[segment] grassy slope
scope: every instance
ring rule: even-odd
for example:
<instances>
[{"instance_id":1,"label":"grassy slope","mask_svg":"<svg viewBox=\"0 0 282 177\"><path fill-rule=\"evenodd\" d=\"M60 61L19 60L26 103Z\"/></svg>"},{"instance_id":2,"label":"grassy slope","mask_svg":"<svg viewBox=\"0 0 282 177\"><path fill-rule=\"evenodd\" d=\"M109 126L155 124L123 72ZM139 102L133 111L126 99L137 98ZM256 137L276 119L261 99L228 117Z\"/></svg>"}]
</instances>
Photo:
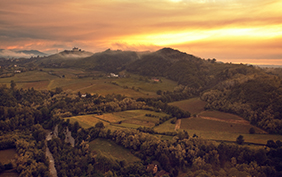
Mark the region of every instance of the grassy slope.
<instances>
[{"instance_id":1,"label":"grassy slope","mask_svg":"<svg viewBox=\"0 0 282 177\"><path fill-rule=\"evenodd\" d=\"M127 110L129 111L124 111L120 112L110 113L98 116L96 116L106 121L112 122L113 123L117 123L118 121L122 121L122 123L120 124L111 124L114 126L118 126L128 128L137 128L141 126L152 127L158 122L159 118L157 117L148 117L144 115L146 114L150 114L161 117L167 116L167 114L163 113L159 113L151 111L143 110Z\"/></svg>"},{"instance_id":2,"label":"grassy slope","mask_svg":"<svg viewBox=\"0 0 282 177\"><path fill-rule=\"evenodd\" d=\"M209 120L203 119L199 117L192 117L194 118L190 118L182 119L181 126L182 129L197 130L204 131L208 131L213 133L218 132L226 132L240 134L240 133L245 134L249 133L249 129L252 127L254 127L257 133L263 133L263 131L251 125L238 124L234 123L230 123L212 120Z\"/></svg>"},{"instance_id":3,"label":"grassy slope","mask_svg":"<svg viewBox=\"0 0 282 177\"><path fill-rule=\"evenodd\" d=\"M228 119L235 120L243 120L243 118L239 116L233 114L221 112L219 111L202 111L199 115L199 116L208 117L214 117L219 119L228 120Z\"/></svg>"},{"instance_id":4,"label":"grassy slope","mask_svg":"<svg viewBox=\"0 0 282 177\"><path fill-rule=\"evenodd\" d=\"M137 128L141 126L152 127L158 122L159 118L157 117L148 117L144 115L146 114L150 114L161 117L167 116L167 114L163 113L159 113L151 111L143 110L130 110L126 111L112 113L108 113L101 115L92 114L90 115L85 115L69 117L65 118L66 119L70 119L70 122L73 123L76 121L84 128L88 128L94 126L97 122L101 121L104 123L105 127L110 129L113 130L121 128ZM122 123L118 124L119 121L122 121Z\"/></svg>"},{"instance_id":5,"label":"grassy slope","mask_svg":"<svg viewBox=\"0 0 282 177\"><path fill-rule=\"evenodd\" d=\"M29 71L16 74L12 77L6 78L0 78L0 84L5 84L9 86L12 79L16 82L18 88L22 88L26 89L32 87L36 89L47 90L53 90L57 87L61 87L66 91L76 93L79 91L83 93L97 93L103 95L112 94L112 93L124 95L130 97L136 98L143 97L156 97L156 90L167 90L172 91L177 84L176 82L172 81L162 78L162 82L156 83L152 82L149 78L149 82L141 81L139 80L140 76L132 74L130 78L117 78L99 77L95 79L92 77L78 78L77 75L98 74L100 73L93 71L87 72L79 69L59 68L61 69L53 68L44 68L43 71ZM64 75L64 78L60 77ZM48 74L50 73L54 75Z\"/></svg>"},{"instance_id":6,"label":"grassy slope","mask_svg":"<svg viewBox=\"0 0 282 177\"><path fill-rule=\"evenodd\" d=\"M155 127L154 126L154 130L161 133L164 132L174 132L175 130L175 124L171 124L171 120L169 120L165 122L164 123L159 125Z\"/></svg>"},{"instance_id":7,"label":"grassy slope","mask_svg":"<svg viewBox=\"0 0 282 177\"><path fill-rule=\"evenodd\" d=\"M107 139L101 139L99 138L94 140L89 143L89 149L92 151L101 152L109 157L113 157L115 159L120 160L118 161L124 160L128 163L126 164L132 163L138 161L140 161L140 159L135 156L132 154L131 154L129 150L124 148L123 147L116 144L112 141Z\"/></svg>"},{"instance_id":8,"label":"grassy slope","mask_svg":"<svg viewBox=\"0 0 282 177\"><path fill-rule=\"evenodd\" d=\"M149 82L147 82L140 80L140 76L132 74L130 78L110 78L104 77L96 79L90 77L78 79L75 74L84 74L84 70L68 69L51 69L43 69L43 71L32 71L24 72L8 78L0 78L0 84L10 85L10 81L13 80L17 83L17 88L24 88L47 89L51 90L57 87L62 87L66 91L75 93L79 91L91 93L98 93L104 95L114 93L136 98L141 97L156 97L156 90L168 90L172 91L176 84L177 83L161 77L163 83L153 83L149 78ZM253 141L264 141L267 139L281 139L279 135L275 136L271 135L248 135L248 129L252 126L240 125L234 125L231 127L229 123L212 120L206 120L183 119L181 128L195 133L200 135L204 138L211 139L219 139L234 140L234 136L237 136L239 133L244 135ZM151 118L143 116L147 113L142 113L143 115L138 115L139 109L134 111L125 113L125 118L127 119L122 118L124 112L117 113L113 114L117 120L122 121L122 124L109 125L105 120L104 123L105 125L112 129L116 129L124 127L132 128L136 128L140 126L145 126L152 127L157 122L158 118ZM218 112L203 111L205 103L198 98L194 98L192 99L175 102L169 104L177 106L194 114L198 114L199 116L212 117L220 119L228 119L235 120L239 119L235 115ZM87 128L96 124L100 120L90 115L86 116L80 116L69 118L71 122L78 121L83 127ZM157 131L174 131L174 125L168 121L154 129ZM65 78L61 78L47 73L51 72L60 76L65 74ZM261 131L256 128L257 133ZM117 85L112 84L114 81Z\"/></svg>"},{"instance_id":9,"label":"grassy slope","mask_svg":"<svg viewBox=\"0 0 282 177\"><path fill-rule=\"evenodd\" d=\"M23 88L25 89L33 87L36 89L46 89L51 80L57 79L59 77L52 75L48 74L47 72L37 71L27 71L29 72L25 72L18 74L16 74L12 77L5 78L1 78L0 81L1 84L7 84L5 85L9 86L12 79L13 80L16 82L18 88Z\"/></svg>"},{"instance_id":10,"label":"grassy slope","mask_svg":"<svg viewBox=\"0 0 282 177\"><path fill-rule=\"evenodd\" d=\"M126 86L129 88L131 88L133 87L140 90L140 92L144 93L148 94L147 93L151 94L156 95L156 91L160 90L167 91L171 91L177 86L177 82L172 81L164 78L159 78L163 81L161 82L154 82L150 79L152 78L147 78L148 80L148 82L140 80L140 76L132 74L131 74L130 78L126 78L118 79L116 81L117 84L123 87ZM142 79L145 79L143 76Z\"/></svg>"},{"instance_id":11,"label":"grassy slope","mask_svg":"<svg viewBox=\"0 0 282 177\"><path fill-rule=\"evenodd\" d=\"M177 106L183 110L187 110L194 114L199 115L196 117L186 118L181 120L181 129L185 129L191 135L195 134L204 139L221 140L232 141L236 141L236 138L241 134L243 135L246 142L261 143L265 144L269 139L278 140L282 140L282 135L274 135L264 134L266 132L256 127L251 125L240 117L236 115L217 111L204 111L204 107L205 103L198 98L192 98L192 99L175 102L170 104ZM155 130L162 131L166 129L172 131L174 130L174 127L167 122L166 123L155 128ZM255 128L256 134L249 134L249 130L251 127Z\"/></svg>"},{"instance_id":12,"label":"grassy slope","mask_svg":"<svg viewBox=\"0 0 282 177\"><path fill-rule=\"evenodd\" d=\"M64 119L69 119L71 124L72 123L73 123L77 121L83 128L87 128L94 127L96 123L99 123L97 122L101 121L103 122L105 127L106 127L110 124L109 123L101 120L94 117L94 115L80 115L82 116L78 116L68 117Z\"/></svg>"},{"instance_id":13,"label":"grassy slope","mask_svg":"<svg viewBox=\"0 0 282 177\"><path fill-rule=\"evenodd\" d=\"M204 107L206 103L207 102L205 102L201 100L199 99L201 98L191 98L193 99L184 100L175 102L168 104L171 105L176 106L183 110L188 111L192 114L191 115L195 114L199 114L200 112L204 111Z\"/></svg>"}]
</instances>

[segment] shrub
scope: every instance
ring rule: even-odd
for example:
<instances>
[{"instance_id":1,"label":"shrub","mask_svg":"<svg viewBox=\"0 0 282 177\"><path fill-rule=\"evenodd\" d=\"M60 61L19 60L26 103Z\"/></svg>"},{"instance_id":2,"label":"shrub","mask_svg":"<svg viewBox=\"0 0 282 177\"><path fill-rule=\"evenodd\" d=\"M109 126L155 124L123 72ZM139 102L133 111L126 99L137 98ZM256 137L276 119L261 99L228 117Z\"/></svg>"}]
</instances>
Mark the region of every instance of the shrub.
<instances>
[{"instance_id":1,"label":"shrub","mask_svg":"<svg viewBox=\"0 0 282 177\"><path fill-rule=\"evenodd\" d=\"M239 135L236 140L237 144L241 144L240 145L244 143L244 137L241 135Z\"/></svg>"},{"instance_id":2,"label":"shrub","mask_svg":"<svg viewBox=\"0 0 282 177\"><path fill-rule=\"evenodd\" d=\"M252 126L249 130L250 135L251 134L255 134L255 130Z\"/></svg>"}]
</instances>

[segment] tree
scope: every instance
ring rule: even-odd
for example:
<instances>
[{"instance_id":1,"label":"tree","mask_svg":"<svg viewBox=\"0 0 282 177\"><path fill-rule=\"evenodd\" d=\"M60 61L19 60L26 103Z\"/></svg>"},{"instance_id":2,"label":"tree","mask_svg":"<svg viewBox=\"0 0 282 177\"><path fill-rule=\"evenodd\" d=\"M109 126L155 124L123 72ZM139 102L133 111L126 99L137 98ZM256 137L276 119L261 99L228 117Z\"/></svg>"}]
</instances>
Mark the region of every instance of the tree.
<instances>
[{"instance_id":1,"label":"tree","mask_svg":"<svg viewBox=\"0 0 282 177\"><path fill-rule=\"evenodd\" d=\"M171 168L169 159L166 154L162 153L159 158L159 161L164 170L169 171L170 169Z\"/></svg>"},{"instance_id":2,"label":"tree","mask_svg":"<svg viewBox=\"0 0 282 177\"><path fill-rule=\"evenodd\" d=\"M56 87L55 90L56 95L57 94L59 94L64 91L63 90L61 87Z\"/></svg>"},{"instance_id":3,"label":"tree","mask_svg":"<svg viewBox=\"0 0 282 177\"><path fill-rule=\"evenodd\" d=\"M244 143L244 137L241 135L239 135L236 140L237 144L241 144L240 145Z\"/></svg>"},{"instance_id":4,"label":"tree","mask_svg":"<svg viewBox=\"0 0 282 177\"><path fill-rule=\"evenodd\" d=\"M0 173L5 170L5 169L4 165L0 162Z\"/></svg>"},{"instance_id":5,"label":"tree","mask_svg":"<svg viewBox=\"0 0 282 177\"><path fill-rule=\"evenodd\" d=\"M162 91L161 90L157 90L156 94L158 95L162 95Z\"/></svg>"},{"instance_id":6,"label":"tree","mask_svg":"<svg viewBox=\"0 0 282 177\"><path fill-rule=\"evenodd\" d=\"M95 128L101 128L101 129L106 127L104 126L103 122L99 121L99 122L95 124Z\"/></svg>"},{"instance_id":7,"label":"tree","mask_svg":"<svg viewBox=\"0 0 282 177\"><path fill-rule=\"evenodd\" d=\"M251 134L255 134L255 130L252 126L249 130L250 135Z\"/></svg>"},{"instance_id":8,"label":"tree","mask_svg":"<svg viewBox=\"0 0 282 177\"><path fill-rule=\"evenodd\" d=\"M16 86L16 82L15 84L14 80L11 80L11 81L10 85L12 90L14 90Z\"/></svg>"},{"instance_id":9,"label":"tree","mask_svg":"<svg viewBox=\"0 0 282 177\"><path fill-rule=\"evenodd\" d=\"M272 140L268 140L266 146L270 148L277 148L277 144Z\"/></svg>"},{"instance_id":10,"label":"tree","mask_svg":"<svg viewBox=\"0 0 282 177\"><path fill-rule=\"evenodd\" d=\"M282 147L282 143L279 139L278 141L277 139L276 144L278 147Z\"/></svg>"}]
</instances>

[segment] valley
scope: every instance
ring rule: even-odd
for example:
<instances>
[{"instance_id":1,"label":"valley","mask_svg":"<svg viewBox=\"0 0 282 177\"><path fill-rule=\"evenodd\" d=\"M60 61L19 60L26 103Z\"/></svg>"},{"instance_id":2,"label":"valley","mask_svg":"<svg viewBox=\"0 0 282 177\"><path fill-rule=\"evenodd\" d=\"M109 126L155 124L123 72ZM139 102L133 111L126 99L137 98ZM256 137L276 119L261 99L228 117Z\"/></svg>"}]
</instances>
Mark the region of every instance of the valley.
<instances>
[{"instance_id":1,"label":"valley","mask_svg":"<svg viewBox=\"0 0 282 177\"><path fill-rule=\"evenodd\" d=\"M0 143L6 149L4 138L8 133L13 135L11 147L16 147L17 154L27 155L23 158L17 158L13 165L18 174L39 174L48 176L46 169L48 165L47 160L40 153L47 147L53 155L58 176L66 176L73 174L80 176L100 175L108 176L115 175L122 176L133 173L138 174L151 175L146 168L149 164L157 164L160 172L169 174L173 176L184 176L190 173L195 175L204 168L201 163L210 164L211 168L204 171L212 175L219 173L218 169L222 169L225 173L229 173L232 168L232 158L238 160L236 168L240 170L242 164L258 163L261 170L245 171L250 174L266 174L268 166L272 163L276 173L280 173L280 165L274 154L281 149L282 133L281 111L282 95L281 79L278 75L270 74L259 68L240 64L218 63L214 60L206 60L169 48L165 48L158 51L141 55L131 51L113 51L109 50L84 57L66 59L69 53L65 51L58 56L47 57L29 60L17 61L17 66L9 61L4 62L0 75L1 95L0 107L1 115ZM74 145L64 142L66 134L58 133L58 138L53 138L44 145L45 129L54 129L56 125L60 133L70 129L75 141ZM20 137L15 133L20 130L25 131L25 137ZM237 154L226 153L231 149L236 149ZM32 162L32 168L22 168ZM22 151L27 151L34 155L23 154ZM245 156L241 153L248 153L253 155ZM264 158L260 163L256 158ZM135 172L130 169L140 169ZM1 162L5 167L6 162ZM29 162L24 161L29 158Z\"/></svg>"}]
</instances>

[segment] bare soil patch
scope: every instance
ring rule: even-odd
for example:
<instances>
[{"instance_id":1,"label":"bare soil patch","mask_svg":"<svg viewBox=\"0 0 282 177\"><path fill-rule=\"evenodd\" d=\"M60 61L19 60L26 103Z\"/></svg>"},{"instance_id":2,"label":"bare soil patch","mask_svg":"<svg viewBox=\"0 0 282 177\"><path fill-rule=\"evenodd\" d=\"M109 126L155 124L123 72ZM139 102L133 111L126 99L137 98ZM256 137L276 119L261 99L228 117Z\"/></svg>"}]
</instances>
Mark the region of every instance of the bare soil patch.
<instances>
[{"instance_id":1,"label":"bare soil patch","mask_svg":"<svg viewBox=\"0 0 282 177\"><path fill-rule=\"evenodd\" d=\"M176 121L175 130L176 130L180 129L181 123L181 119L179 119Z\"/></svg>"},{"instance_id":2,"label":"bare soil patch","mask_svg":"<svg viewBox=\"0 0 282 177\"><path fill-rule=\"evenodd\" d=\"M0 162L3 164L9 163L15 156L17 154L15 149L8 149L4 150L0 150Z\"/></svg>"},{"instance_id":3,"label":"bare soil patch","mask_svg":"<svg viewBox=\"0 0 282 177\"><path fill-rule=\"evenodd\" d=\"M6 171L2 173L0 173L0 177L19 177L19 174L13 171Z\"/></svg>"},{"instance_id":4,"label":"bare soil patch","mask_svg":"<svg viewBox=\"0 0 282 177\"><path fill-rule=\"evenodd\" d=\"M199 116L200 118L208 120L220 121L221 122L231 123L240 124L249 125L251 124L247 121L243 119L239 120L229 119L223 119L211 117Z\"/></svg>"}]
</instances>

